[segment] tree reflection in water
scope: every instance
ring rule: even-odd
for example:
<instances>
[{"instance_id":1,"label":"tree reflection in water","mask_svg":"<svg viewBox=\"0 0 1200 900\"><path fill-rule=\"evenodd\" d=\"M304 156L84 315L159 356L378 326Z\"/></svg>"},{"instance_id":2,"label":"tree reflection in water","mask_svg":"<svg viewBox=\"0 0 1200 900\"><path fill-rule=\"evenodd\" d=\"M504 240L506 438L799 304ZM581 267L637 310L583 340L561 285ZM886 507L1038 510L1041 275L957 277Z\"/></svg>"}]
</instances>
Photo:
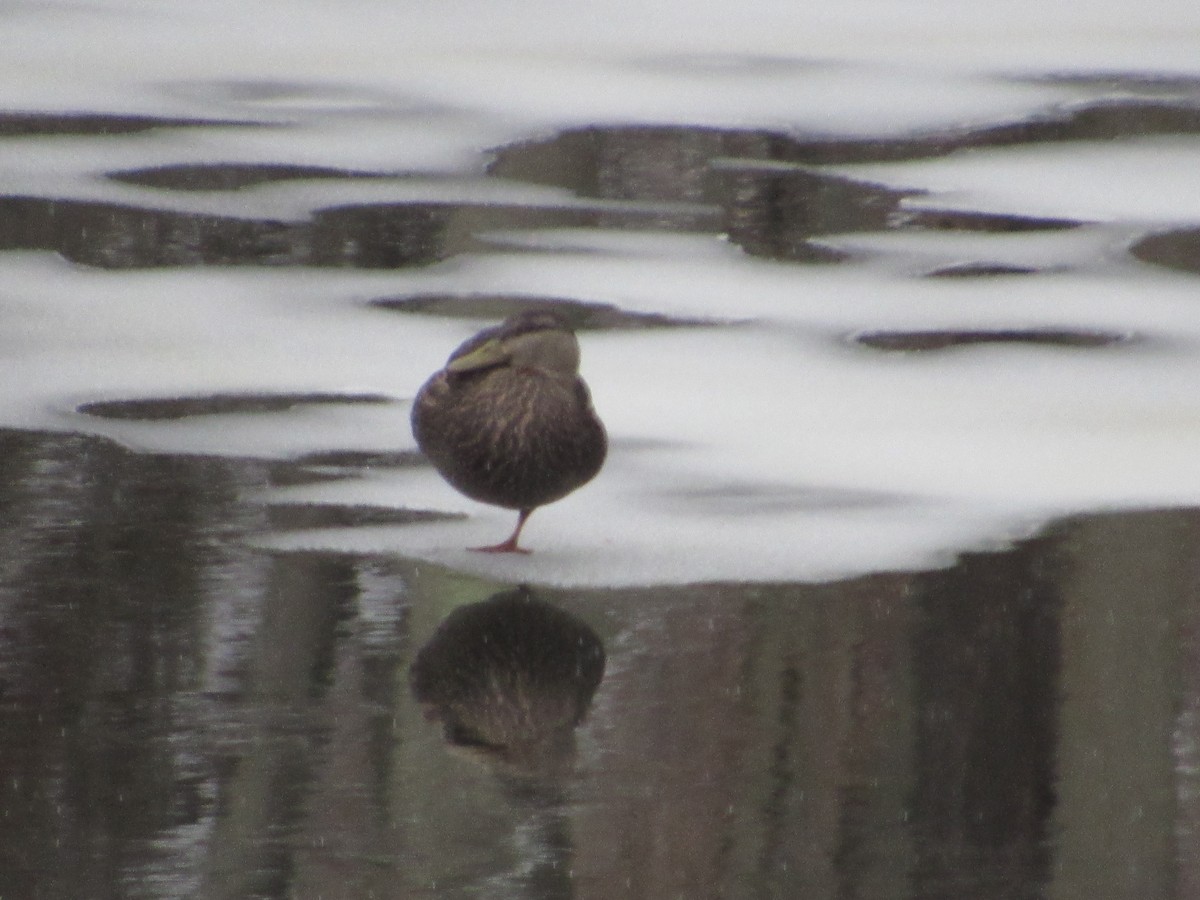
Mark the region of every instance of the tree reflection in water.
<instances>
[{"instance_id":1,"label":"tree reflection in water","mask_svg":"<svg viewBox=\"0 0 1200 900\"><path fill-rule=\"evenodd\" d=\"M296 477L286 464L138 455L89 438L3 433L0 556L0 897L468 896L500 893L533 897L791 896L1010 897L1087 890L1092 897L1184 897L1195 880L1189 824L1196 822L1200 519L1184 510L1071 519L1009 550L969 555L947 570L883 575L824 585L713 585L612 591L506 590L424 564L326 554L261 554L244 541L269 521L258 499L269 480ZM446 738L469 752L446 753Z\"/></svg>"}]
</instances>

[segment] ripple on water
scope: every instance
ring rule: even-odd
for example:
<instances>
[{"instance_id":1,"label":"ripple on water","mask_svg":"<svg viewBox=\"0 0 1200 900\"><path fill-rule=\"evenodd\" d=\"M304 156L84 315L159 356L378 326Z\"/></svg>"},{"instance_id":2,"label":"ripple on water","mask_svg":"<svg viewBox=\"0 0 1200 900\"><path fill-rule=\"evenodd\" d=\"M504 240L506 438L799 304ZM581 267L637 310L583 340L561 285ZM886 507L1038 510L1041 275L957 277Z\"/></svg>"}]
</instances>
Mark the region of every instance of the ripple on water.
<instances>
[{"instance_id":1,"label":"ripple on water","mask_svg":"<svg viewBox=\"0 0 1200 900\"><path fill-rule=\"evenodd\" d=\"M106 419L145 421L173 420L201 416L285 412L304 406L337 404L385 404L394 402L394 398L379 394L349 394L310 392L305 393L271 394L246 393L220 394L190 397L146 398L90 402L78 406L79 413Z\"/></svg>"},{"instance_id":2,"label":"ripple on water","mask_svg":"<svg viewBox=\"0 0 1200 900\"><path fill-rule=\"evenodd\" d=\"M1107 347L1132 341L1132 336L1113 332L1052 329L997 329L993 330L897 331L877 331L861 333L853 337L856 343L878 350L906 352L925 352L992 344L1022 345L1080 349Z\"/></svg>"},{"instance_id":3,"label":"ripple on water","mask_svg":"<svg viewBox=\"0 0 1200 900\"><path fill-rule=\"evenodd\" d=\"M623 310L613 304L590 302L566 298L503 294L472 293L468 294L425 294L374 299L370 304L376 307L400 312L429 314L451 318L482 319L502 319L520 312L535 310L551 310L561 313L576 330L603 330L708 326L717 324L709 319L687 317Z\"/></svg>"}]
</instances>

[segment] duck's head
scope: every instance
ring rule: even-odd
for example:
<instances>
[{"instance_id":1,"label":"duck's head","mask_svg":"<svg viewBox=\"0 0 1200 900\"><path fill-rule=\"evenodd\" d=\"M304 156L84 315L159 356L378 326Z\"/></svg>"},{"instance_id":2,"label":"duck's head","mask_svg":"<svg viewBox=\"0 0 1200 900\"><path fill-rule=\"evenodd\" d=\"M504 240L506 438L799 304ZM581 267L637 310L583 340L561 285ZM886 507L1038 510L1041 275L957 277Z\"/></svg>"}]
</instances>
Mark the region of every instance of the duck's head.
<instances>
[{"instance_id":1,"label":"duck's head","mask_svg":"<svg viewBox=\"0 0 1200 900\"><path fill-rule=\"evenodd\" d=\"M533 311L511 316L498 326L485 330L456 350L446 365L447 371L458 374L504 366L519 369L536 369L558 374L573 375L579 373L580 349L576 337L564 318L555 312Z\"/></svg>"}]
</instances>

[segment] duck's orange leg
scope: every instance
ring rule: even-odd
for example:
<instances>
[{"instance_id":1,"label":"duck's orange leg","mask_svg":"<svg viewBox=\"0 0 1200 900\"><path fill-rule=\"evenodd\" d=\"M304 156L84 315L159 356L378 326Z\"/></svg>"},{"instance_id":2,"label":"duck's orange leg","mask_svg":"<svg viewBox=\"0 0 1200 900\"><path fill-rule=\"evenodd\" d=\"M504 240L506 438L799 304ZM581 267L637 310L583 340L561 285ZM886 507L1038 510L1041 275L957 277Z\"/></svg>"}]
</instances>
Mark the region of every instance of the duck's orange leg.
<instances>
[{"instance_id":1,"label":"duck's orange leg","mask_svg":"<svg viewBox=\"0 0 1200 900\"><path fill-rule=\"evenodd\" d=\"M474 551L492 553L516 553L527 554L532 552L518 545L518 539L526 521L532 513L534 509L521 509L519 513L518 521L514 530L507 540L495 545L468 548Z\"/></svg>"}]
</instances>

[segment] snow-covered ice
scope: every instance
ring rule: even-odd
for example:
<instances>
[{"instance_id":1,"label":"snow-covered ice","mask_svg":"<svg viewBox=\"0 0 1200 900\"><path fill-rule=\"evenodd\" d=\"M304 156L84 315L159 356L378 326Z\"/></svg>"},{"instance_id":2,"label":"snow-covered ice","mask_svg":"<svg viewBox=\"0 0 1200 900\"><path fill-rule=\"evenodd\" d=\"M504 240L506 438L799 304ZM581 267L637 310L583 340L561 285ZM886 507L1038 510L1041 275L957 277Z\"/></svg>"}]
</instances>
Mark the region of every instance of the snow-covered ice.
<instances>
[{"instance_id":1,"label":"snow-covered ice","mask_svg":"<svg viewBox=\"0 0 1200 900\"><path fill-rule=\"evenodd\" d=\"M484 235L484 247L426 267L370 271L257 267L102 271L29 250L0 253L0 426L87 430L145 451L291 458L326 450L411 451L407 401L460 340L488 322L384 311L369 302L382 297L477 293L564 298L712 323L690 327L583 333L584 371L613 442L609 463L596 482L534 516L525 535L532 557L500 559L459 549L505 535L513 515L465 501L424 467L377 468L352 479L272 490L269 502L359 504L468 514L468 519L263 535L263 545L394 552L508 580L596 585L820 578L945 562L956 552L1025 535L1053 516L1095 509L1200 503L1200 305L1195 278L1134 262L1126 248L1146 231L1200 222L1200 141L1189 136L973 150L921 161L809 167L866 182L923 191L904 207L1077 219L1087 227L1017 233L909 232L825 236L821 242L852 254L839 266L810 266L752 257L718 235L576 228L511 230ZM654 5L608 0L582 8L544 2L218 2L185 8L131 0L11 4L1 12L0 110L154 115L242 123L109 134L0 136L0 193L11 196L91 201L193 213L299 222L328 205L411 201L593 210L608 202L485 176L492 149L587 124L759 128L818 138L907 135L1028 119L1130 91L1080 76L1143 71L1148 95L1194 106L1200 69L1200 6L1179 0L1139 6L1098 1L1054 9L1024 0L968 8L960 3L859 0L820 10L793 3ZM301 406L285 412L196 416L176 421L109 420L76 411L85 402L245 392L383 394L392 403ZM279 181L233 191L168 191L105 178L106 173L152 167L230 163L306 165L387 173L391 178ZM855 343L862 331L1052 329L1120 334L1122 342L1095 348L993 344L906 355ZM1031 268L1039 274L971 280L920 278L937 267L976 263Z\"/></svg>"}]
</instances>

